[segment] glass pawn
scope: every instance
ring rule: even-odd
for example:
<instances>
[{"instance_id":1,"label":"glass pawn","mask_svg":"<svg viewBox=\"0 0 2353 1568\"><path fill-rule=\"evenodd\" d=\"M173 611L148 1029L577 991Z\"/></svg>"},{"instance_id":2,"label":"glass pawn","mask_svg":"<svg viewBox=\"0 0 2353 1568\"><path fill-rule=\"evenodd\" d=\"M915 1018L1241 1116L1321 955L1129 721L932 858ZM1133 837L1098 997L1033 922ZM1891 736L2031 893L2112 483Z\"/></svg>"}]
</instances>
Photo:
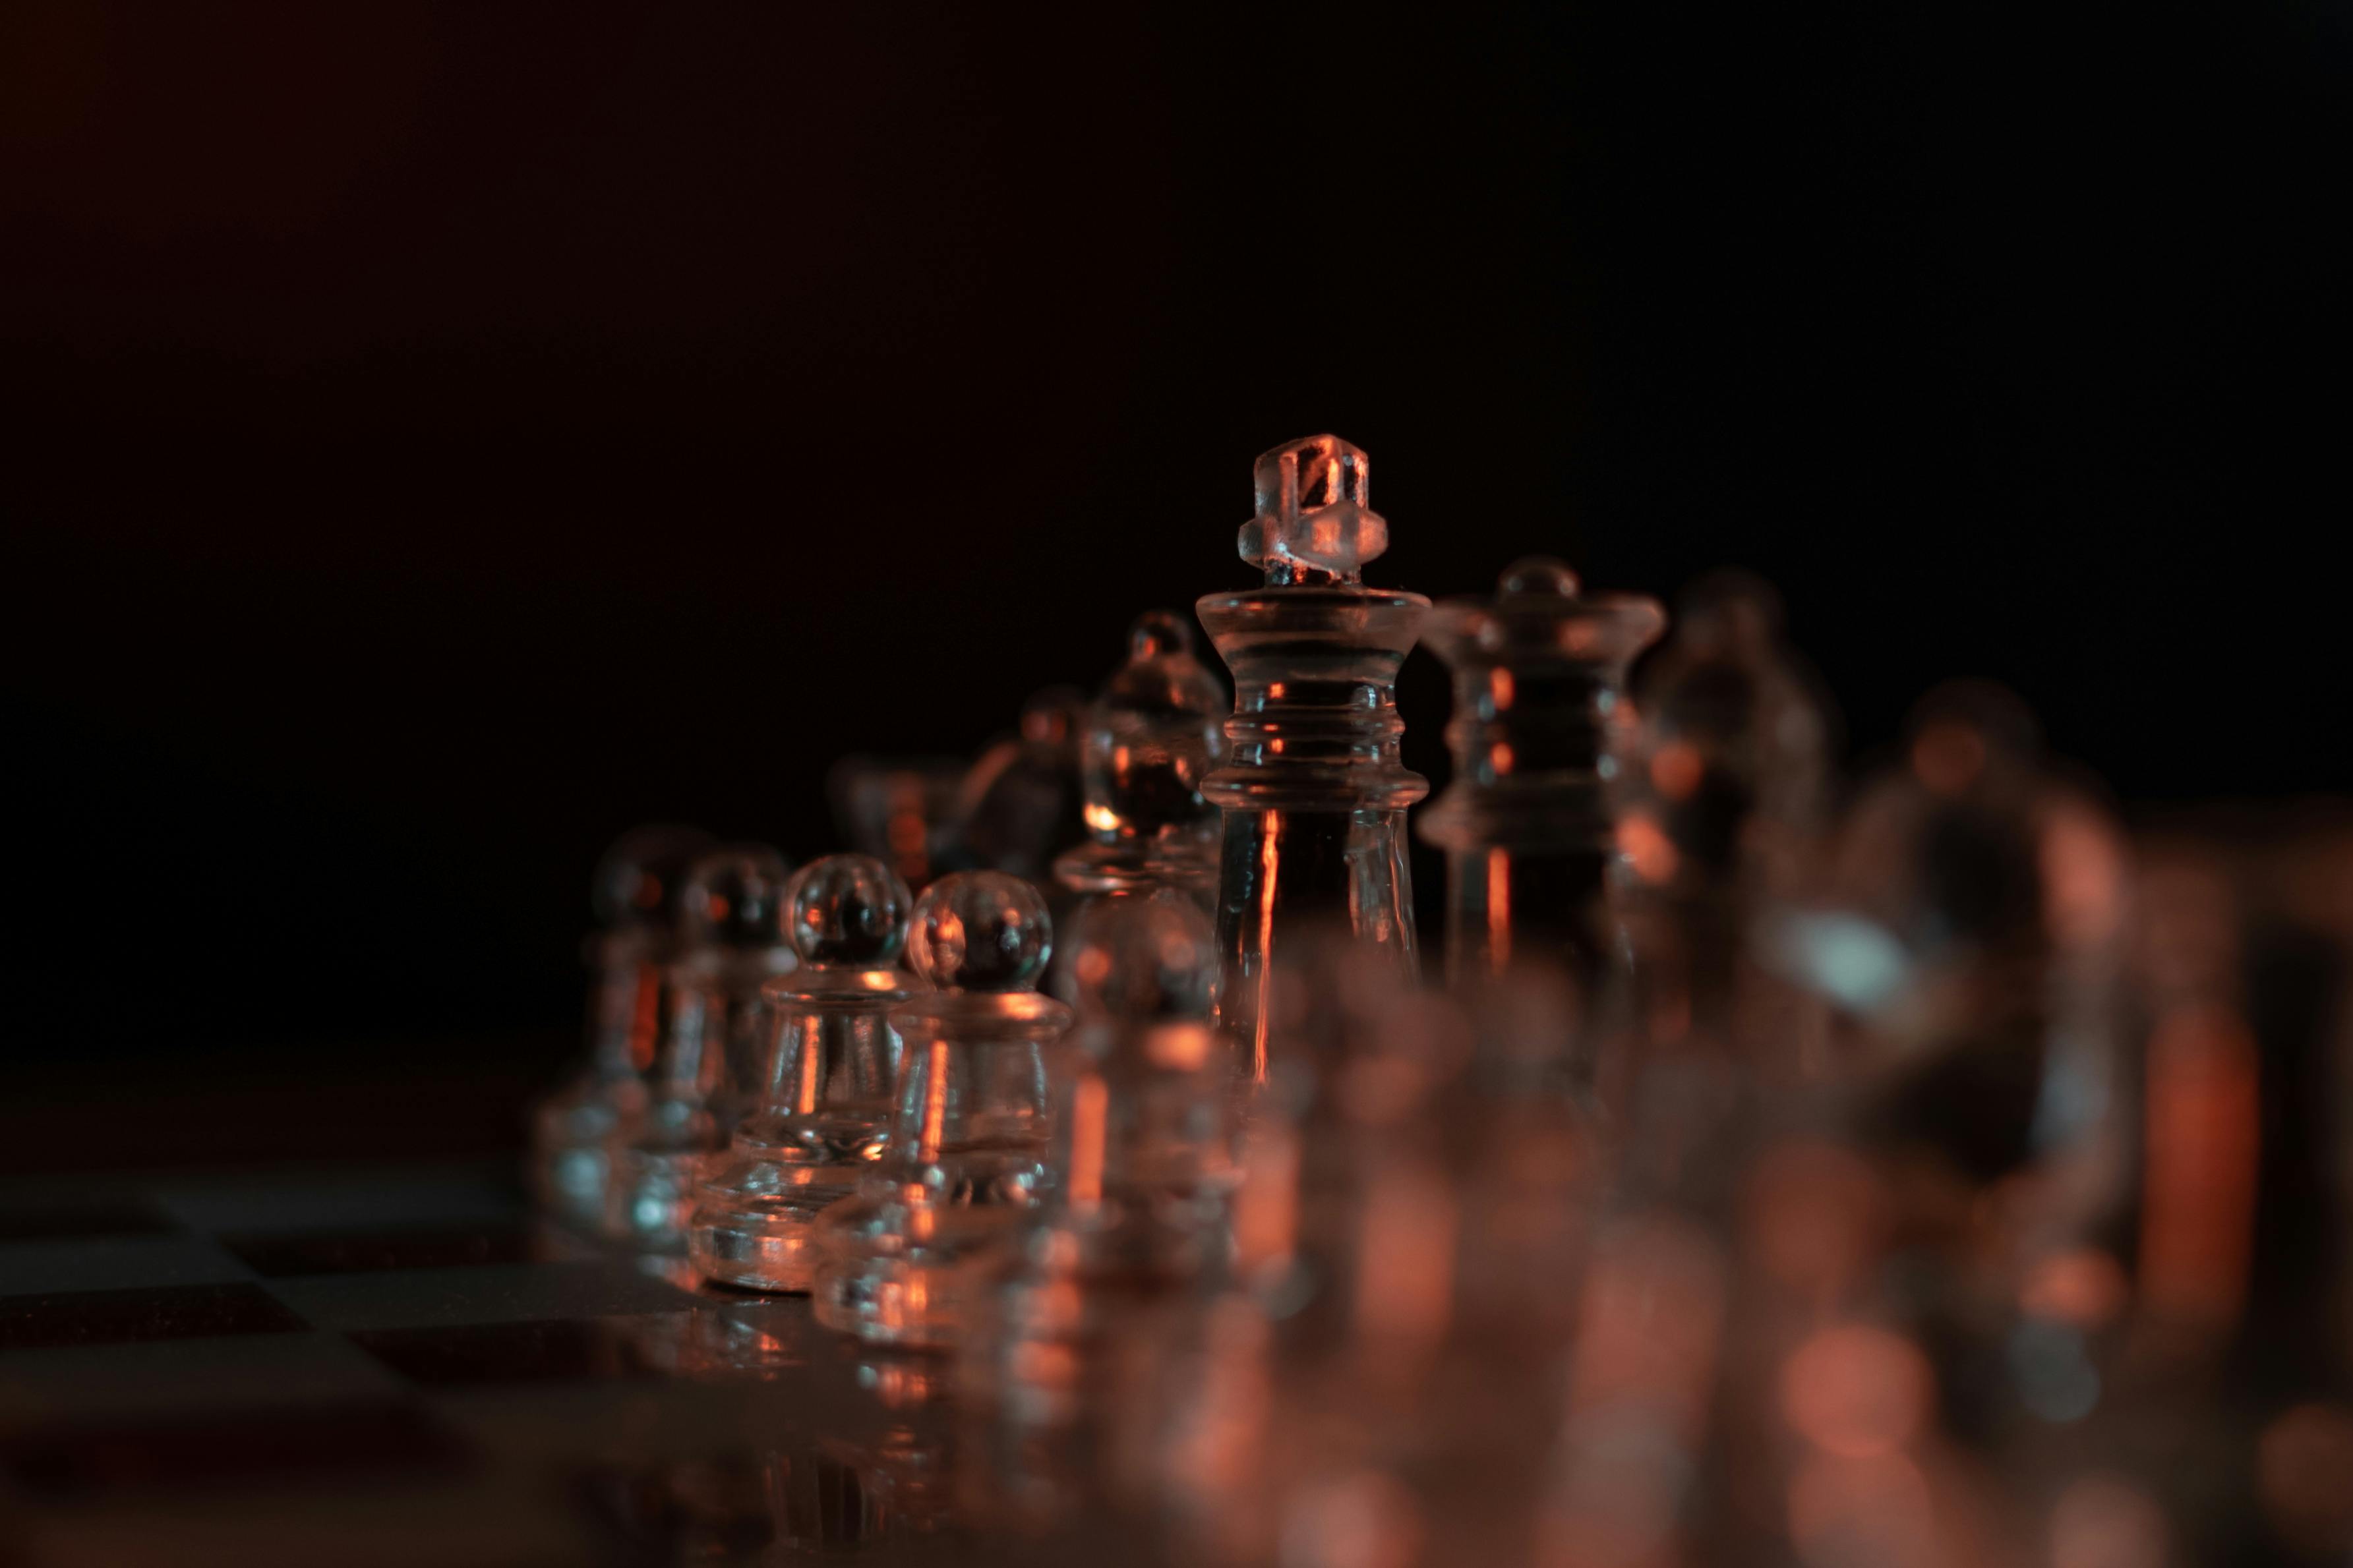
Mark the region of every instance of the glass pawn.
<instances>
[{"instance_id":1,"label":"glass pawn","mask_svg":"<svg viewBox=\"0 0 2353 1568\"><path fill-rule=\"evenodd\" d=\"M603 1229L608 1237L653 1252L682 1252L696 1179L704 1160L725 1143L732 1116L733 1084L751 1076L747 1064L759 1031L758 997L766 980L794 969L797 959L780 927L787 868L781 856L766 846L747 844L721 848L697 860L687 875L681 898L680 953L664 973L664 1010L642 1107L615 1130Z\"/></svg>"},{"instance_id":2,"label":"glass pawn","mask_svg":"<svg viewBox=\"0 0 2353 1568\"><path fill-rule=\"evenodd\" d=\"M1011 1241L1021 1212L1039 1199L1048 1175L1050 1111L1041 1051L1069 1027L1070 1009L1035 990L1051 954L1051 924L1038 889L1008 873L955 873L932 885L914 906L908 943L909 963L932 992L896 1005L889 1019L904 1044L897 1105L887 1146L851 1194L822 1214L813 1309L819 1321L872 1342L923 1348L948 1346L968 1321L973 1293Z\"/></svg>"},{"instance_id":3,"label":"glass pawn","mask_svg":"<svg viewBox=\"0 0 2353 1568\"><path fill-rule=\"evenodd\" d=\"M638 1113L645 1095L643 1073L651 1065L659 1026L663 971L671 955L680 889L689 866L713 846L710 836L696 828L658 825L636 828L617 840L600 859L591 884L597 929L584 946L591 978L587 1016L587 1059L565 1085L533 1110L530 1184L540 1207L563 1221L587 1230L601 1225L609 1175L609 1146L617 1128Z\"/></svg>"},{"instance_id":4,"label":"glass pawn","mask_svg":"<svg viewBox=\"0 0 2353 1568\"><path fill-rule=\"evenodd\" d=\"M1401 765L1394 681L1430 606L1421 595L1364 587L1361 568L1387 549L1388 523L1368 507L1368 458L1361 449L1327 434L1289 443L1260 457L1255 466L1256 514L1240 528L1239 553L1265 573L1262 588L1203 596L1196 610L1236 681L1235 710L1225 728L1231 753L1205 783L1203 795L1224 811L1217 916L1221 970L1219 1020L1241 1050L1240 1076L1258 1085L1268 1077L1269 1005L1282 954L1297 933L1337 921L1381 962L1410 978L1419 969L1403 825L1406 808L1427 794L1427 781Z\"/></svg>"},{"instance_id":5,"label":"glass pawn","mask_svg":"<svg viewBox=\"0 0 2353 1568\"><path fill-rule=\"evenodd\" d=\"M1168 611L1152 611L1139 618L1130 633L1128 658L1085 711L1080 744L1088 842L1062 856L1054 865L1057 880L1072 891L1091 895L1176 889L1209 906L1217 883L1220 812L1203 795L1205 780L1227 755L1221 720L1229 706L1226 691L1212 673L1196 658L1190 628Z\"/></svg>"},{"instance_id":6,"label":"glass pawn","mask_svg":"<svg viewBox=\"0 0 2353 1568\"><path fill-rule=\"evenodd\" d=\"M820 1212L850 1192L881 1154L887 1133L900 1047L887 1015L912 994L913 978L898 967L913 900L903 882L881 861L861 855L836 855L810 863L793 878L785 897L784 924L801 965L795 973L768 980L763 991L768 1041L755 1109L735 1130L728 1151L701 1179L688 1234L688 1257L705 1278L742 1289L778 1292L807 1291L815 1271L814 1225Z\"/></svg>"}]
</instances>

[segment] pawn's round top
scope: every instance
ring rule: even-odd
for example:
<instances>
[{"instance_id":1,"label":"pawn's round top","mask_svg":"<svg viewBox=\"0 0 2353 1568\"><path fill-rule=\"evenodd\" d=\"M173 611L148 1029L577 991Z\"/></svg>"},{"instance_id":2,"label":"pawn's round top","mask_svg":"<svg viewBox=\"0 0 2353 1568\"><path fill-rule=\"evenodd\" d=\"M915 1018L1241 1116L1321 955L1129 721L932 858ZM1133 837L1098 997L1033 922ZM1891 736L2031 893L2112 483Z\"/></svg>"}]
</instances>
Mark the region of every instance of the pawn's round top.
<instances>
[{"instance_id":1,"label":"pawn's round top","mask_svg":"<svg viewBox=\"0 0 2353 1568\"><path fill-rule=\"evenodd\" d=\"M1068 960L1071 1002L1082 1022L1145 1022L1208 1018L1219 966L1214 937L1206 915L1190 898L1165 893L1106 899L1090 904L1072 925Z\"/></svg>"},{"instance_id":2,"label":"pawn's round top","mask_svg":"<svg viewBox=\"0 0 2353 1568\"><path fill-rule=\"evenodd\" d=\"M1535 555L1522 558L1505 569L1499 580L1499 594L1512 597L1526 596L1577 597L1582 589L1579 578L1567 563L1554 557Z\"/></svg>"},{"instance_id":3,"label":"pawn's round top","mask_svg":"<svg viewBox=\"0 0 2353 1568\"><path fill-rule=\"evenodd\" d=\"M780 854L766 845L745 843L723 847L697 859L687 874L681 900L681 937L688 947L761 948L776 946L782 938L778 926L789 869Z\"/></svg>"},{"instance_id":4,"label":"pawn's round top","mask_svg":"<svg viewBox=\"0 0 2353 1568\"><path fill-rule=\"evenodd\" d=\"M1156 609L1145 612L1134 622L1129 634L1129 658L1131 663L1138 663L1170 656L1192 656L1194 647L1194 639L1189 626L1175 612Z\"/></svg>"},{"instance_id":5,"label":"pawn's round top","mask_svg":"<svg viewBox=\"0 0 2353 1568\"><path fill-rule=\"evenodd\" d=\"M915 903L907 942L909 964L927 984L940 991L1004 993L1033 991L1051 955L1051 923L1042 897L1029 882L1006 873L984 870L949 874L933 884Z\"/></svg>"},{"instance_id":6,"label":"pawn's round top","mask_svg":"<svg viewBox=\"0 0 2353 1568\"><path fill-rule=\"evenodd\" d=\"M1151 611L1140 618L1130 634L1128 660L1111 676L1090 711L1081 755L1086 824L1098 846L1132 847L1140 843L1213 838L1219 812L1201 795L1202 782L1224 757L1222 718L1229 707L1224 687L1193 654L1191 635L1182 621L1166 611ZM1095 865L1093 871L1113 872L1108 865Z\"/></svg>"},{"instance_id":7,"label":"pawn's round top","mask_svg":"<svg viewBox=\"0 0 2353 1568\"><path fill-rule=\"evenodd\" d=\"M608 930L668 928L679 913L679 898L689 866L714 846L712 837L699 828L672 825L648 825L621 835L600 858L592 881L592 903L598 925Z\"/></svg>"},{"instance_id":8,"label":"pawn's round top","mask_svg":"<svg viewBox=\"0 0 2353 1568\"><path fill-rule=\"evenodd\" d=\"M1188 716L1219 717L1229 709L1229 699L1221 685L1196 656L1190 627L1170 611L1154 610L1142 615L1130 630L1128 660L1108 679L1090 720L1100 721L1107 710L1112 715L1138 714L1149 717Z\"/></svg>"},{"instance_id":9,"label":"pawn's round top","mask_svg":"<svg viewBox=\"0 0 2353 1568\"><path fill-rule=\"evenodd\" d=\"M1935 794L1957 797L1987 787L2016 786L2034 773L2041 757L2041 737L2035 716L2013 692L1987 681L1961 680L1941 685L1921 699L1907 718L1909 769L1914 778Z\"/></svg>"},{"instance_id":10,"label":"pawn's round top","mask_svg":"<svg viewBox=\"0 0 2353 1568\"><path fill-rule=\"evenodd\" d=\"M881 861L869 856L845 853L813 860L794 876L786 893L786 934L799 957L812 965L881 970L896 963L905 944L913 898L903 881Z\"/></svg>"}]
</instances>

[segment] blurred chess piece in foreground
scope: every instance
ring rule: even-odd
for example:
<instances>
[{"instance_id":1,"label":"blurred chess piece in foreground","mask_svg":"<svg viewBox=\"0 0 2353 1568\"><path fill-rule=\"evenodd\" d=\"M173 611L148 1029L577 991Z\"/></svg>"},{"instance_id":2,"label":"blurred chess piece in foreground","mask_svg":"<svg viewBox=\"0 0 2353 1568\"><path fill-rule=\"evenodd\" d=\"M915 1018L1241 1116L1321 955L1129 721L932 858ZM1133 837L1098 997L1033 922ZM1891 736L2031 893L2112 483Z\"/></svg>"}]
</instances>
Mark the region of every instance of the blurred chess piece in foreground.
<instances>
[{"instance_id":1,"label":"blurred chess piece in foreground","mask_svg":"<svg viewBox=\"0 0 2353 1568\"><path fill-rule=\"evenodd\" d=\"M1166 889L1155 894L1103 899L1084 910L1069 941L1075 1026L1047 1055L1055 1099L1054 1186L1025 1225L1018 1251L980 1304L958 1356L957 1397L966 1415L975 1504L1019 1527L1055 1524L1103 1500L1104 1440L1115 1410L1129 1397L1136 1357L1156 1339L1155 1320L1222 1258L1226 1198L1234 1176L1226 1052L1211 1021L1216 958L1212 931L1196 899Z\"/></svg>"},{"instance_id":2,"label":"blurred chess piece in foreground","mask_svg":"<svg viewBox=\"0 0 2353 1568\"><path fill-rule=\"evenodd\" d=\"M710 837L697 828L652 825L632 830L616 842L599 861L591 886L596 929L584 944L590 979L586 1023L587 1058L570 1081L533 1111L530 1185L542 1210L575 1227L591 1230L602 1224L609 1173L608 1147L617 1127L639 1110L660 1024L663 973L671 957L681 889L689 867L713 846Z\"/></svg>"}]
</instances>

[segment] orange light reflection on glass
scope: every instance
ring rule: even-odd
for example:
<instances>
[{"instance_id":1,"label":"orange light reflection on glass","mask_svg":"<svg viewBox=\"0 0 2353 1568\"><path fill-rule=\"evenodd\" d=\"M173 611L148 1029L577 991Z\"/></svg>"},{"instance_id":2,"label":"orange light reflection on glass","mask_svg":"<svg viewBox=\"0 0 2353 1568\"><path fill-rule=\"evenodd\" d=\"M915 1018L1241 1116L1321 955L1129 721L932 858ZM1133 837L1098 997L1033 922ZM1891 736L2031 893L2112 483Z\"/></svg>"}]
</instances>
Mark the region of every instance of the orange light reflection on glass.
<instances>
[{"instance_id":1,"label":"orange light reflection on glass","mask_svg":"<svg viewBox=\"0 0 2353 1568\"><path fill-rule=\"evenodd\" d=\"M1434 1345L1443 1334L1450 1315L1457 1215L1442 1178L1436 1172L1407 1168L1389 1168L1372 1181L1366 1201L1356 1281L1356 1303L1362 1327L1370 1339L1397 1352Z\"/></svg>"},{"instance_id":2,"label":"orange light reflection on glass","mask_svg":"<svg viewBox=\"0 0 2353 1568\"><path fill-rule=\"evenodd\" d=\"M948 1047L944 1040L934 1040L927 1047L925 1066L927 1074L918 1149L914 1152L916 1158L924 1162L938 1159L944 1140L950 1064Z\"/></svg>"},{"instance_id":3,"label":"orange light reflection on glass","mask_svg":"<svg viewBox=\"0 0 2353 1568\"><path fill-rule=\"evenodd\" d=\"M646 963L638 966L635 996L628 1041L630 1059L635 1068L641 1073L649 1070L653 1063L659 1030L659 1003L661 989L659 972L655 965Z\"/></svg>"},{"instance_id":4,"label":"orange light reflection on glass","mask_svg":"<svg viewBox=\"0 0 2353 1568\"><path fill-rule=\"evenodd\" d=\"M1675 874L1679 858L1673 845L1655 821L1641 814L1630 814L1621 819L1616 833L1617 849L1641 880L1656 885L1669 881Z\"/></svg>"},{"instance_id":5,"label":"orange light reflection on glass","mask_svg":"<svg viewBox=\"0 0 2353 1568\"><path fill-rule=\"evenodd\" d=\"M1073 1086L1069 1110L1071 1119L1067 1183L1068 1205L1073 1214L1092 1214L1100 1205L1106 1138L1108 1086L1101 1077L1091 1074L1078 1079Z\"/></svg>"},{"instance_id":6,"label":"orange light reflection on glass","mask_svg":"<svg viewBox=\"0 0 2353 1568\"><path fill-rule=\"evenodd\" d=\"M1650 761L1649 773L1652 785L1666 799L1679 802L1688 799L1697 790L1704 772L1704 764L1697 750L1687 742L1671 742L1661 746Z\"/></svg>"},{"instance_id":7,"label":"orange light reflection on glass","mask_svg":"<svg viewBox=\"0 0 2353 1568\"><path fill-rule=\"evenodd\" d=\"M1890 1331L1861 1323L1821 1330L1803 1343L1783 1365L1779 1401L1787 1423L1821 1450L1848 1459L1891 1455L1905 1446L1924 1424L1930 1402L1931 1373L1924 1355L1906 1340Z\"/></svg>"},{"instance_id":8,"label":"orange light reflection on glass","mask_svg":"<svg viewBox=\"0 0 2353 1568\"><path fill-rule=\"evenodd\" d=\"M1265 813L1265 834L1261 853L1261 883L1258 919L1258 952L1260 963L1252 1053L1252 1082L1263 1085L1268 1073L1268 1037L1271 977L1271 931L1282 816L1278 810Z\"/></svg>"},{"instance_id":9,"label":"orange light reflection on glass","mask_svg":"<svg viewBox=\"0 0 2353 1568\"><path fill-rule=\"evenodd\" d=\"M2029 1315L2085 1330L2099 1328L2113 1321L2124 1306L2129 1288L2123 1268L2115 1258L2098 1248L2084 1247L2045 1258L2033 1265L2021 1289L2021 1307Z\"/></svg>"},{"instance_id":10,"label":"orange light reflection on glass","mask_svg":"<svg viewBox=\"0 0 2353 1568\"><path fill-rule=\"evenodd\" d=\"M1507 970L1511 956L1511 861L1508 850L1495 847L1487 851L1486 881L1486 911L1490 969L1499 975Z\"/></svg>"},{"instance_id":11,"label":"orange light reflection on glass","mask_svg":"<svg viewBox=\"0 0 2353 1568\"><path fill-rule=\"evenodd\" d=\"M807 1115L815 1113L818 1108L822 1084L824 1049L819 1040L805 1033L799 1042L797 1071L794 1090L794 1110L797 1114Z\"/></svg>"},{"instance_id":12,"label":"orange light reflection on glass","mask_svg":"<svg viewBox=\"0 0 2353 1568\"><path fill-rule=\"evenodd\" d=\"M2145 1300L2161 1315L2219 1328L2235 1319L2242 1300L2250 1255L2260 1141L2257 1048L2242 1021L2221 1009L2187 1009L2160 1025L2149 1045L2146 1124L2147 1173L2140 1263Z\"/></svg>"}]
</instances>

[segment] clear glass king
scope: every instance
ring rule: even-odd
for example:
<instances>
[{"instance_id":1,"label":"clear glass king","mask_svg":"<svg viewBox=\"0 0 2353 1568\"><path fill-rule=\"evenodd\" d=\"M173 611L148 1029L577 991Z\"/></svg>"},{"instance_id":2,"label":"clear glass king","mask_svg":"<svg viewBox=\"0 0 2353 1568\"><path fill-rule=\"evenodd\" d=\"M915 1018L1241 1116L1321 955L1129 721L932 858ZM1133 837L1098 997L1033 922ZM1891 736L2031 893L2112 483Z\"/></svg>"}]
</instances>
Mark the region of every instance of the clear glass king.
<instances>
[{"instance_id":1,"label":"clear glass king","mask_svg":"<svg viewBox=\"0 0 2353 1568\"><path fill-rule=\"evenodd\" d=\"M1260 457L1255 468L1256 514L1240 529L1239 554L1265 572L1261 589L1204 596L1196 610L1236 681L1228 763L1207 778L1202 794L1225 812L1216 922L1221 962L1219 1021L1240 1047L1241 1075L1255 1084L1267 1075L1268 1005L1277 965L1299 933L1337 925L1409 976L1418 967L1404 825L1406 808L1427 795L1428 782L1401 765L1394 681L1430 606L1421 595L1365 587L1361 568L1387 549L1387 521L1368 508L1368 456L1353 445L1326 434L1289 443Z\"/></svg>"}]
</instances>

